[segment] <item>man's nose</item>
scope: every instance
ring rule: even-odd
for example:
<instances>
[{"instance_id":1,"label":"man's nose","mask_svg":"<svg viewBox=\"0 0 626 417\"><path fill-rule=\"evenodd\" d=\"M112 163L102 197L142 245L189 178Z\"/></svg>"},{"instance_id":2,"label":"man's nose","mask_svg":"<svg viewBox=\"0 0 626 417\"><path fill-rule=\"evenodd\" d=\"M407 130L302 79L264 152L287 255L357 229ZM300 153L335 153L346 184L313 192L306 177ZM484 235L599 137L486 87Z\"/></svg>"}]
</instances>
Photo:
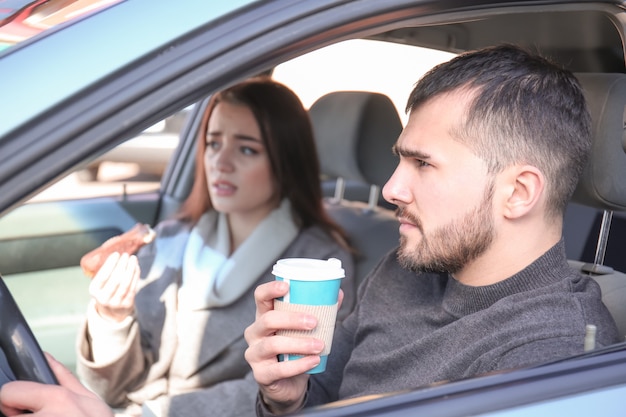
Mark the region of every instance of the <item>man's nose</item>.
<instances>
[{"instance_id":1,"label":"man's nose","mask_svg":"<svg viewBox=\"0 0 626 417\"><path fill-rule=\"evenodd\" d=\"M394 205L405 205L411 202L411 194L409 189L406 185L403 173L399 166L398 166L384 186L383 185L382 194L385 200Z\"/></svg>"}]
</instances>

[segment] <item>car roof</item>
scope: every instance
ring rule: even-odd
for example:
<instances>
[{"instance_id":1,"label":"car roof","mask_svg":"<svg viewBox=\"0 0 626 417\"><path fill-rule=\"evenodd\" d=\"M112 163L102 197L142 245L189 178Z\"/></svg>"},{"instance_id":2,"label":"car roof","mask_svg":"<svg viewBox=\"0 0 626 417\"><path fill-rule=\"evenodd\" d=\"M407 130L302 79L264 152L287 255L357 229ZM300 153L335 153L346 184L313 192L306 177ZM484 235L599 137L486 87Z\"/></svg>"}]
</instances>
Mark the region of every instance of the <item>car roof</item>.
<instances>
[{"instance_id":1,"label":"car roof","mask_svg":"<svg viewBox=\"0 0 626 417\"><path fill-rule=\"evenodd\" d=\"M556 12L551 6L538 4L529 9L522 4L530 2L517 2L518 6L502 7L487 11L478 9L473 12L459 12L456 20L453 14L447 15L441 23L418 27L405 27L385 32L372 36L373 39L391 41L432 48L455 53L476 49L503 42L518 44L539 49L541 53L561 63L573 72L624 72L624 54L621 38L612 15L606 13L602 10L610 8L610 2L597 3L571 2L561 5Z\"/></svg>"}]
</instances>

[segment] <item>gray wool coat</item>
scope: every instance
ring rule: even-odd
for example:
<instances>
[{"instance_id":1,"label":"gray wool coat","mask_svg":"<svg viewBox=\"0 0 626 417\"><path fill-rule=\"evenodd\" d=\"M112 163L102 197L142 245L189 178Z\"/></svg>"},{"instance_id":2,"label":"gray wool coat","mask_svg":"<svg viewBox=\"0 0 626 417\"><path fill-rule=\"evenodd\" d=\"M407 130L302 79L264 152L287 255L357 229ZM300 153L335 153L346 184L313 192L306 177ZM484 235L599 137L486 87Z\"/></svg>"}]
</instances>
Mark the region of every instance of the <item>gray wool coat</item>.
<instances>
[{"instance_id":1,"label":"gray wool coat","mask_svg":"<svg viewBox=\"0 0 626 417\"><path fill-rule=\"evenodd\" d=\"M123 354L111 363L97 365L92 361L89 336L86 321L79 333L77 343L77 374L85 384L113 407L123 409L126 413L139 415L141 406L146 400L157 400L155 404L163 416L255 416L254 406L258 387L244 358L244 352L247 347L243 334L246 327L255 320L254 289L260 284L274 279L270 266L241 298L228 306L195 311L181 320L177 313L177 294L181 280L181 270L169 268L160 276L148 281L143 277L136 299L136 316L125 344ZM307 257L321 259L333 257L341 259L346 273L342 286L345 296L338 319L343 318L353 307L355 298L353 257L318 227L311 227L301 232L280 257ZM165 221L157 227L157 238L172 237L189 232L189 224L179 221ZM142 275L149 270L157 256L155 243L141 249L138 254ZM182 333L192 336L185 340L178 340L179 326L188 326Z\"/></svg>"}]
</instances>

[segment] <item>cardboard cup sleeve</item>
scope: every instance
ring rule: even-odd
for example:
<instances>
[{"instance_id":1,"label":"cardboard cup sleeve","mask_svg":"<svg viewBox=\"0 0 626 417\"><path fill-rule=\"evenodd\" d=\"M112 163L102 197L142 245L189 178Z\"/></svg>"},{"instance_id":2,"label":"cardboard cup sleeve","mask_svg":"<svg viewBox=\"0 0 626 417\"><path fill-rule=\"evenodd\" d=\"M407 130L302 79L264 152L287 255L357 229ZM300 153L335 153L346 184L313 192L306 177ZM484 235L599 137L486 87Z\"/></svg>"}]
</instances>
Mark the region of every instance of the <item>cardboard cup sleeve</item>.
<instances>
[{"instance_id":1,"label":"cardboard cup sleeve","mask_svg":"<svg viewBox=\"0 0 626 417\"><path fill-rule=\"evenodd\" d=\"M289 330L280 330L276 334L295 337L311 337L320 339L324 341L325 347L321 355L326 355L330 354L337 314L338 304L330 305L322 305L318 306L288 303L276 299L274 303L275 310L282 310L306 313L315 316L318 321L317 327L309 331Z\"/></svg>"}]
</instances>

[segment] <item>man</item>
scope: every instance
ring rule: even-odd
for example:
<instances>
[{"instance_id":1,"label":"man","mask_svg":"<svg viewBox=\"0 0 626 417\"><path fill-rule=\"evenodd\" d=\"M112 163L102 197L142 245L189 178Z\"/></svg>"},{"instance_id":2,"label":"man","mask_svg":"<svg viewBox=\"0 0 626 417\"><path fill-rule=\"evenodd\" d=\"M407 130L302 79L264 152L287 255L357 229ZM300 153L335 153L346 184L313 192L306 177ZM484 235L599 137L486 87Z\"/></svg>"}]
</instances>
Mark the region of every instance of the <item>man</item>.
<instances>
[{"instance_id":1,"label":"man","mask_svg":"<svg viewBox=\"0 0 626 417\"><path fill-rule=\"evenodd\" d=\"M326 372L312 376L303 373L317 365L324 342L310 338L293 338L275 335L278 329L310 330L317 325L314 316L273 311L273 300L288 292L285 282L272 282L256 288L257 320L245 331L249 347L245 354L261 390L257 406L258 415L280 414L340 399L419 387L433 382L463 378L498 370L526 366L583 352L586 324L597 325L597 346L617 342L616 326L602 301L598 284L572 271L568 266L562 236L563 214L590 151L591 123L581 88L572 74L515 46L505 45L464 54L434 68L420 80L408 99L409 120L393 149L400 159L396 170L383 189L384 198L398 207L400 246L384 258L360 287L356 309L336 330ZM307 356L295 361L277 362L277 355L286 352Z\"/></svg>"},{"instance_id":2,"label":"man","mask_svg":"<svg viewBox=\"0 0 626 417\"><path fill-rule=\"evenodd\" d=\"M581 89L572 74L511 45L470 52L432 69L417 85L408 100L409 121L393 149L401 161L383 191L385 198L398 206L401 240L399 248L382 259L360 288L357 307L336 330L326 371L311 377L304 373L318 364L323 341L275 335L278 329L310 330L317 325L314 316L273 310L273 299L287 294L287 283L276 281L259 286L255 293L257 308L256 321L246 329L247 357L260 388L257 411L260 415L284 413L340 399L419 387L434 382L469 377L500 369L522 367L583 352L586 324L597 325L597 347L617 342L615 323L602 303L598 286L591 278L578 275L568 267L561 233L564 209L574 189L590 148L590 119ZM50 361L62 387L20 381L8 383L0 389L0 410L10 417L22 409L33 410L35 415L74 417L111 415L107 407L56 362ZM277 355L285 352L308 355L296 361L277 362Z\"/></svg>"}]
</instances>

